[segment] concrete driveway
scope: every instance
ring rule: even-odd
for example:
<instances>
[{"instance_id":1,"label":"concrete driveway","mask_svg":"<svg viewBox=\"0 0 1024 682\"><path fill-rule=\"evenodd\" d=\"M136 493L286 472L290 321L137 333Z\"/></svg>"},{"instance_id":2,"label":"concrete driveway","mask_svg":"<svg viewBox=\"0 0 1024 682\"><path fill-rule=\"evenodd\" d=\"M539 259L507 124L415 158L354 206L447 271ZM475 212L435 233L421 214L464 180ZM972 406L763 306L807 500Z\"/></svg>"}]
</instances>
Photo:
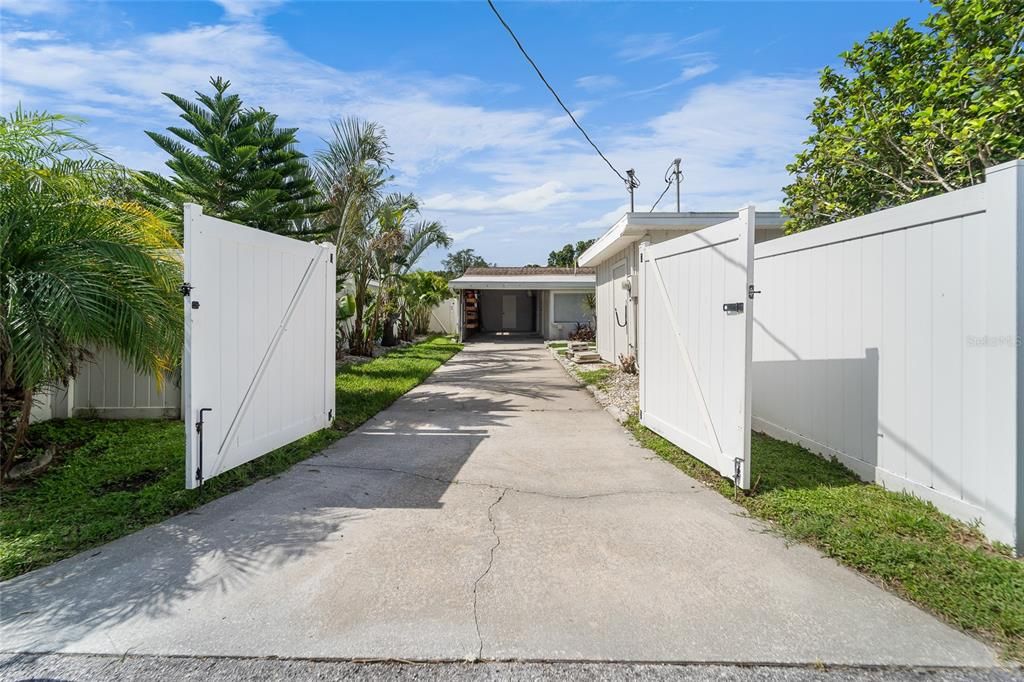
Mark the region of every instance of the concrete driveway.
<instances>
[{"instance_id":1,"label":"concrete driveway","mask_svg":"<svg viewBox=\"0 0 1024 682\"><path fill-rule=\"evenodd\" d=\"M643 449L567 375L538 342L476 342L387 410L326 452L278 476L131 536L3 584L0 640L4 651L337 658L599 660L972 666L994 664L993 651L804 546L788 546L734 506Z\"/></svg>"}]
</instances>

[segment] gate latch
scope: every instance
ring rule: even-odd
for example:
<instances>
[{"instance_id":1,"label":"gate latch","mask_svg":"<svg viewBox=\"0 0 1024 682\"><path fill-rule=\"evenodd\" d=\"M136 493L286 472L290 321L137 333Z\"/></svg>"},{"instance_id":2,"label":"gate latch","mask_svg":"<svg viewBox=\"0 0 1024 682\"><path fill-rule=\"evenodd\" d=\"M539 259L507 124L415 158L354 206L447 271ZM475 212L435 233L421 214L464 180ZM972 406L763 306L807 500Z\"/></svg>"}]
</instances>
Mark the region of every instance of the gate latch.
<instances>
[{"instance_id":1,"label":"gate latch","mask_svg":"<svg viewBox=\"0 0 1024 682\"><path fill-rule=\"evenodd\" d=\"M736 487L739 488L741 484L742 478L742 466L745 459L737 457L738 458L734 458L734 475L733 480Z\"/></svg>"},{"instance_id":2,"label":"gate latch","mask_svg":"<svg viewBox=\"0 0 1024 682\"><path fill-rule=\"evenodd\" d=\"M744 309L744 302L737 302L735 303L729 303L723 304L723 311L728 314L742 313Z\"/></svg>"},{"instance_id":3,"label":"gate latch","mask_svg":"<svg viewBox=\"0 0 1024 682\"><path fill-rule=\"evenodd\" d=\"M204 413L212 411L212 408L200 408L198 416L198 420L195 424L195 428L198 435L198 465L195 473L196 477L197 485L201 486L203 482L203 467Z\"/></svg>"}]
</instances>

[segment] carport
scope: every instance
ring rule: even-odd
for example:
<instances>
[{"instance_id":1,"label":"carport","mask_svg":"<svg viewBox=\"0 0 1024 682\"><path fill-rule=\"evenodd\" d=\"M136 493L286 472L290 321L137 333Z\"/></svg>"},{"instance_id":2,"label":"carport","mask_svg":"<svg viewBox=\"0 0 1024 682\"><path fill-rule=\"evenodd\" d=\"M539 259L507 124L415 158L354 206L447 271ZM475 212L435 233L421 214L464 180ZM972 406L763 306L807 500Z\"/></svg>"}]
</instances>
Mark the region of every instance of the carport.
<instances>
[{"instance_id":1,"label":"carport","mask_svg":"<svg viewBox=\"0 0 1024 682\"><path fill-rule=\"evenodd\" d=\"M450 282L450 287L458 293L458 331L460 340L468 340L478 334L506 334L533 335L548 339L564 339L580 324L593 324L593 315L584 304L585 297L594 293L596 275L591 268L517 267L471 268L462 276Z\"/></svg>"}]
</instances>

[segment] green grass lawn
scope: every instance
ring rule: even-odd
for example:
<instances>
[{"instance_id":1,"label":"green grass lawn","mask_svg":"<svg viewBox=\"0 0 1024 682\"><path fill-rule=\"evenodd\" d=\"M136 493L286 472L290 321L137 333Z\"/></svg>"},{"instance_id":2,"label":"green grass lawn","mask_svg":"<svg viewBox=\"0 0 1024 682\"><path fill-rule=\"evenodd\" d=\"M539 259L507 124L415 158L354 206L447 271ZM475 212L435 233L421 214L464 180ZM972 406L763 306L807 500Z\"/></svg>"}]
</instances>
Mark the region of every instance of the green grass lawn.
<instances>
[{"instance_id":1,"label":"green grass lawn","mask_svg":"<svg viewBox=\"0 0 1024 682\"><path fill-rule=\"evenodd\" d=\"M989 545L978 529L955 520L919 498L861 482L848 468L817 456L803 448L755 433L752 442L751 491L734 498L753 515L769 521L786 538L811 544L829 556L876 579L902 595L969 632L995 643L1007 659L1024 661L1024 561L1013 558L1007 547ZM635 418L627 424L639 442L690 475L731 498L735 495L731 482L668 441L640 425Z\"/></svg>"},{"instance_id":2,"label":"green grass lawn","mask_svg":"<svg viewBox=\"0 0 1024 682\"><path fill-rule=\"evenodd\" d=\"M53 562L193 508L286 469L326 447L380 411L421 382L462 347L446 338L435 338L363 364L345 366L337 375L335 428L322 430L205 482L201 489L184 490L184 424L176 421L62 419L33 425L30 436L36 445L56 444L59 448L53 466L34 481L5 489L0 514L0 579L6 579Z\"/></svg>"},{"instance_id":3,"label":"green grass lawn","mask_svg":"<svg viewBox=\"0 0 1024 682\"><path fill-rule=\"evenodd\" d=\"M578 369L577 373L580 379L584 384L597 386L598 387L602 386L612 373L612 369L607 367L590 370Z\"/></svg>"}]
</instances>

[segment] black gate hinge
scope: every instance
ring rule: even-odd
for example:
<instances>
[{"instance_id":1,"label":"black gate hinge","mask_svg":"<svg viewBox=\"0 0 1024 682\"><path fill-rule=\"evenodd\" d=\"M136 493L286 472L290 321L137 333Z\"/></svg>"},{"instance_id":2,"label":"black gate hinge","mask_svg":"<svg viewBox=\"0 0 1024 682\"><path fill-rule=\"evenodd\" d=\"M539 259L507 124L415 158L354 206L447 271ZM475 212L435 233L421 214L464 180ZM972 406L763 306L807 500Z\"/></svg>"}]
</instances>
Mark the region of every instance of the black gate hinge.
<instances>
[{"instance_id":1,"label":"black gate hinge","mask_svg":"<svg viewBox=\"0 0 1024 682\"><path fill-rule=\"evenodd\" d=\"M328 413L328 417L329 421L333 420L333 410L329 410Z\"/></svg>"},{"instance_id":2,"label":"black gate hinge","mask_svg":"<svg viewBox=\"0 0 1024 682\"><path fill-rule=\"evenodd\" d=\"M183 282L179 288L180 293L184 296L189 296L193 288L191 284L187 282Z\"/></svg>"}]
</instances>

